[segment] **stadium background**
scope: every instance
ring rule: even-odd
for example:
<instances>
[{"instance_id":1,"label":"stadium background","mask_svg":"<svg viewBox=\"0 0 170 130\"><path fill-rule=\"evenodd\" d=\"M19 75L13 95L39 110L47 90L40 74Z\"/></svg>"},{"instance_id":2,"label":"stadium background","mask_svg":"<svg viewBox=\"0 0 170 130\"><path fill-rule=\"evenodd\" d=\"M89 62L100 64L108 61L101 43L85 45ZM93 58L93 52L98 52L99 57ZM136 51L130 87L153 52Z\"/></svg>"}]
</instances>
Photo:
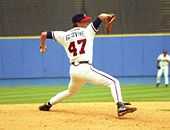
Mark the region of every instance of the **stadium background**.
<instances>
[{"instance_id":1,"label":"stadium background","mask_svg":"<svg viewBox=\"0 0 170 130\"><path fill-rule=\"evenodd\" d=\"M63 48L58 45L52 44L54 41L48 41L48 51L45 56L41 56L38 50L39 48L38 43L39 45L38 37L30 37L23 38L23 36L38 36L42 30L66 30L72 27L71 20L71 16L76 13L84 12L93 17L102 12L114 12L117 16L117 20L111 33L117 35L106 36L100 35L95 39L96 45L95 43L94 65L98 68L112 75L120 78L125 77L127 78L134 77L155 77L156 71L155 61L158 54L165 48L170 52L169 36L170 26L169 18L170 14L169 0L149 0L151 1L144 0L140 1L132 0L109 0L105 1L99 0L95 1L85 0L52 0L48 1L36 0L33 1L25 0L12 1L8 0L0 0L0 14L1 18L0 23L0 37L1 35L0 44L0 80L13 79L30 79L34 78L38 79L42 78L67 79L68 77L69 64L65 55ZM102 26L98 34L104 34L105 30ZM156 34L154 33L161 33L162 34ZM125 35L130 34L132 35Z\"/></svg>"},{"instance_id":2,"label":"stadium background","mask_svg":"<svg viewBox=\"0 0 170 130\"><path fill-rule=\"evenodd\" d=\"M144 0L140 1L134 0L109 0L105 1L101 0L51 0L47 1L43 0L36 0L32 1L28 0L19 0L15 1L7 0L0 0L0 18L1 16L0 25L0 36L32 35L39 35L39 32L43 30L51 30L55 29L60 30L67 29L72 27L71 22L71 16L75 14L75 13L84 12L94 17L98 14L102 12L114 12L117 16L117 21L115 25L114 24L113 34L132 33L145 33L166 32L170 32L170 11L169 0ZM100 34L104 32L101 28Z\"/></svg>"}]
</instances>

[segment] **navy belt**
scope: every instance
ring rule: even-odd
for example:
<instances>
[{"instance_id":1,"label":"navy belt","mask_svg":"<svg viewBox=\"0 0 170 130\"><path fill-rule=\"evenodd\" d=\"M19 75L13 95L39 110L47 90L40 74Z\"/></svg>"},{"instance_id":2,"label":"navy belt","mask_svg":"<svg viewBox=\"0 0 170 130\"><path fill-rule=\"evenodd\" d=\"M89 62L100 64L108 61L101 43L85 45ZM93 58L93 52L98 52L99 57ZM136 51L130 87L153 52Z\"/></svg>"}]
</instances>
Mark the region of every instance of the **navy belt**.
<instances>
[{"instance_id":1,"label":"navy belt","mask_svg":"<svg viewBox=\"0 0 170 130\"><path fill-rule=\"evenodd\" d=\"M78 62L71 62L71 64L76 66L80 64L90 64L89 61L80 61Z\"/></svg>"}]
</instances>

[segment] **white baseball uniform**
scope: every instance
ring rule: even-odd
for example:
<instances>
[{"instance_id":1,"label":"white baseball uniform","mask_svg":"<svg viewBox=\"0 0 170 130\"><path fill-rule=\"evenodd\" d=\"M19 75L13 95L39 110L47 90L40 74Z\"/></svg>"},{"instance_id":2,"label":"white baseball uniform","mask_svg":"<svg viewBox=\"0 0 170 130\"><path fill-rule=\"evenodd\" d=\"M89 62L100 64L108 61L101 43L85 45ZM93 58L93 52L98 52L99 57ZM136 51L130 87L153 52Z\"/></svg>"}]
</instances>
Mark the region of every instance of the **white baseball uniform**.
<instances>
[{"instance_id":1,"label":"white baseball uniform","mask_svg":"<svg viewBox=\"0 0 170 130\"><path fill-rule=\"evenodd\" d=\"M72 28L72 29L65 32L63 31L54 31L52 32L53 38L54 39L58 42L64 47L70 61L71 66L70 67L70 82L67 90L64 91L59 93L55 96L50 99L49 103L53 105L70 96L74 94L79 90L81 86L88 82L89 83L98 84L106 86L110 88L111 90L112 95L114 99L115 103L120 102L122 102L122 99L120 86L119 81L115 78L103 72L96 69L92 66L93 50L93 41L97 30L94 28L93 23L90 23L86 28L76 27Z\"/></svg>"},{"instance_id":2,"label":"white baseball uniform","mask_svg":"<svg viewBox=\"0 0 170 130\"><path fill-rule=\"evenodd\" d=\"M160 54L157 59L158 62L159 60L159 63L160 69L158 69L157 74L157 81L156 81L158 85L161 81L161 77L163 73L165 79L165 83L167 86L169 82L168 77L169 71L169 67L170 57L167 53L164 57L164 54Z\"/></svg>"}]
</instances>

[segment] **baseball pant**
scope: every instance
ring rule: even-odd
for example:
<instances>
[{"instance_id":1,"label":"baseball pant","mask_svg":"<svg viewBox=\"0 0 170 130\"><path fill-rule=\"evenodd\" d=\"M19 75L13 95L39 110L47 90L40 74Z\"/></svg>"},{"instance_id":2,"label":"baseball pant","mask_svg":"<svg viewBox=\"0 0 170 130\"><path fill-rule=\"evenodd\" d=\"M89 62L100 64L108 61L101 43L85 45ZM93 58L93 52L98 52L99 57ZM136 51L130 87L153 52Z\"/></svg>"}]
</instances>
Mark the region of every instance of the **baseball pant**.
<instances>
[{"instance_id":1,"label":"baseball pant","mask_svg":"<svg viewBox=\"0 0 170 130\"><path fill-rule=\"evenodd\" d=\"M163 75L165 79L165 84L168 85L169 84L168 75L169 71L168 73L168 67L162 67L158 70L157 75L157 79L156 83L160 83L161 81L161 76Z\"/></svg>"},{"instance_id":2,"label":"baseball pant","mask_svg":"<svg viewBox=\"0 0 170 130\"><path fill-rule=\"evenodd\" d=\"M71 65L70 70L70 79L71 77L69 84L68 89L64 91L59 93L53 97L51 98L49 102L53 105L59 102L60 102L67 97L74 95L80 88L80 87L86 83L90 83L98 85L103 85L109 87L111 90L112 97L114 98L115 103L120 102L122 102L121 90L119 82L117 79L103 72L96 69L90 65L88 64L80 64L77 66Z\"/></svg>"}]
</instances>

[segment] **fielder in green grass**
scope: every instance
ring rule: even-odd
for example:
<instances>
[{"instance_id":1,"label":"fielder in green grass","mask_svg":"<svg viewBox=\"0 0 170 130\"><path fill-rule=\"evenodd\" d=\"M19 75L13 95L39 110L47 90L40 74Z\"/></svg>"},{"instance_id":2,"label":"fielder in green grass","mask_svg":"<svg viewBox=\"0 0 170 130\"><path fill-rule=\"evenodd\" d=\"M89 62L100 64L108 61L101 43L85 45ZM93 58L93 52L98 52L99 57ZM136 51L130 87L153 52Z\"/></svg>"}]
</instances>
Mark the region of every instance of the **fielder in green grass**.
<instances>
[{"instance_id":1,"label":"fielder in green grass","mask_svg":"<svg viewBox=\"0 0 170 130\"><path fill-rule=\"evenodd\" d=\"M131 113L137 110L136 107L130 107L126 106L131 104L129 103L123 103L119 81L115 78L103 72L96 69L92 66L93 48L93 42L95 35L98 30L99 27L102 22L105 24L107 32L111 32L112 24L115 19L115 15L102 13L92 22L90 24L91 18L91 17L84 14L78 14L72 17L73 26L75 26L73 28L65 32L64 31L60 31L42 32L40 38L40 52L45 54L46 50L46 45L45 43L46 39L53 39L57 41L64 47L67 54L69 58L71 66L70 67L70 82L67 90L64 91L59 93L55 96L51 98L48 102L44 104L39 107L39 110L44 111L49 111L51 107L55 104L60 102L67 97L71 96L77 92L80 88L83 85L87 82L95 84L100 84L108 87L111 89L111 93L113 97L116 104L117 104L118 116L122 116L128 113ZM103 53L105 52L100 52Z\"/></svg>"},{"instance_id":2,"label":"fielder in green grass","mask_svg":"<svg viewBox=\"0 0 170 130\"><path fill-rule=\"evenodd\" d=\"M169 69L170 57L167 50L165 49L163 49L162 53L158 56L157 61L157 74L156 83L156 87L159 87L161 80L161 76L163 75L165 80L164 83L166 87L168 87L169 81L168 77L169 73Z\"/></svg>"}]
</instances>

